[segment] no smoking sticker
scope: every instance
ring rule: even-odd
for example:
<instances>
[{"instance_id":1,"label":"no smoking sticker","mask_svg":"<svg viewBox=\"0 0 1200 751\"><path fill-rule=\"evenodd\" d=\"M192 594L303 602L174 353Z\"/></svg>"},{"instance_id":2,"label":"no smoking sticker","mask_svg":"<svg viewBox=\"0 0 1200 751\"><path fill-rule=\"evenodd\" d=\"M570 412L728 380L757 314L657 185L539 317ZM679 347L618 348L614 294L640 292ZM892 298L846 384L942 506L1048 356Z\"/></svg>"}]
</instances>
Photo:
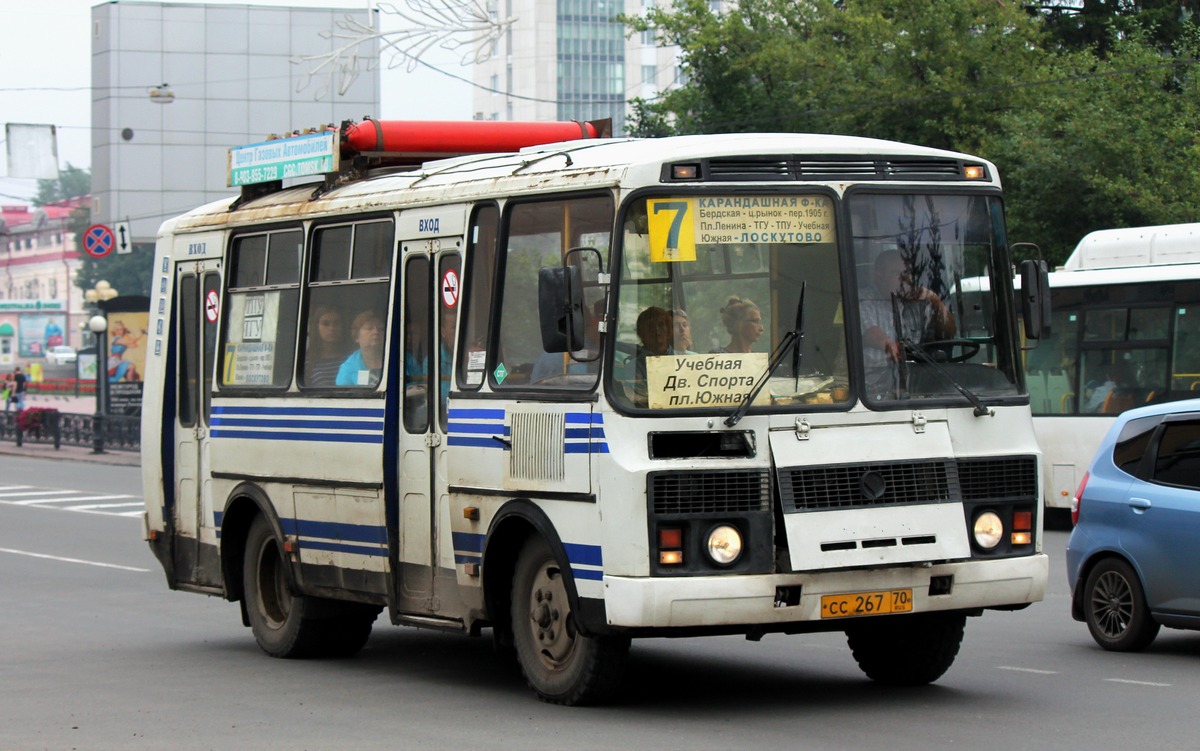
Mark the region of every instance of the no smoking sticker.
<instances>
[{"instance_id":1,"label":"no smoking sticker","mask_svg":"<svg viewBox=\"0 0 1200 751\"><path fill-rule=\"evenodd\" d=\"M455 307L459 296L459 281L457 273L454 269L448 269L443 276L441 287L441 292L444 305L449 308Z\"/></svg>"},{"instance_id":2,"label":"no smoking sticker","mask_svg":"<svg viewBox=\"0 0 1200 751\"><path fill-rule=\"evenodd\" d=\"M213 290L207 291L205 302L205 315L208 322L213 323L217 322L219 308L217 291Z\"/></svg>"}]
</instances>

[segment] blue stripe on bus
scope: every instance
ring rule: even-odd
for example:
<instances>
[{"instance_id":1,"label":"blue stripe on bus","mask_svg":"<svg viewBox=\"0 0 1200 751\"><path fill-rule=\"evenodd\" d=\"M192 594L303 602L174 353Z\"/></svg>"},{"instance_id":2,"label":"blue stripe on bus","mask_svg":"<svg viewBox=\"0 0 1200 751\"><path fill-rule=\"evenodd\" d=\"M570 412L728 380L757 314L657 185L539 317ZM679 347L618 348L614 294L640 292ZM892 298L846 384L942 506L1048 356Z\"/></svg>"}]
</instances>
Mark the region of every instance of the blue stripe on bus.
<instances>
[{"instance_id":1,"label":"blue stripe on bus","mask_svg":"<svg viewBox=\"0 0 1200 751\"><path fill-rule=\"evenodd\" d=\"M288 432L225 430L212 429L211 438L232 438L254 440L275 440L354 443L364 443L383 444L383 433L360 434L338 433L310 433Z\"/></svg>"},{"instance_id":2,"label":"blue stripe on bus","mask_svg":"<svg viewBox=\"0 0 1200 751\"><path fill-rule=\"evenodd\" d=\"M282 416L293 415L297 416L362 417L369 417L382 418L386 411L382 408L346 408L324 407L263 407L217 406L213 405L211 414L218 415L271 415Z\"/></svg>"},{"instance_id":3,"label":"blue stripe on bus","mask_svg":"<svg viewBox=\"0 0 1200 751\"><path fill-rule=\"evenodd\" d=\"M579 579L599 581L603 581L603 573L601 570L583 569L572 567L572 571L574 578Z\"/></svg>"},{"instance_id":4,"label":"blue stripe on bus","mask_svg":"<svg viewBox=\"0 0 1200 751\"><path fill-rule=\"evenodd\" d=\"M592 566L602 566L602 551L601 546L569 543L564 543L564 548L570 562L574 564Z\"/></svg>"},{"instance_id":5,"label":"blue stripe on bus","mask_svg":"<svg viewBox=\"0 0 1200 751\"><path fill-rule=\"evenodd\" d=\"M482 419L499 420L503 421L505 414L505 410L501 409L450 409L448 413L449 419L471 419L478 420Z\"/></svg>"},{"instance_id":6,"label":"blue stripe on bus","mask_svg":"<svg viewBox=\"0 0 1200 751\"><path fill-rule=\"evenodd\" d=\"M211 421L212 427L227 426L233 427L294 428L325 429L330 430L361 430L382 431L384 427L383 420L357 421L335 420L307 420L230 418L214 416Z\"/></svg>"},{"instance_id":7,"label":"blue stripe on bus","mask_svg":"<svg viewBox=\"0 0 1200 751\"><path fill-rule=\"evenodd\" d=\"M285 534L350 542L386 544L387 540L386 529L382 526L353 524L338 522L297 519L281 519L281 526Z\"/></svg>"},{"instance_id":8,"label":"blue stripe on bus","mask_svg":"<svg viewBox=\"0 0 1200 751\"><path fill-rule=\"evenodd\" d=\"M460 551L476 553L481 553L483 547L484 535L476 533L452 532L452 539L455 552Z\"/></svg>"},{"instance_id":9,"label":"blue stripe on bus","mask_svg":"<svg viewBox=\"0 0 1200 751\"><path fill-rule=\"evenodd\" d=\"M447 439L447 445L452 446L467 446L481 448L487 448L509 450L510 447L492 437L469 437L449 435Z\"/></svg>"},{"instance_id":10,"label":"blue stripe on bus","mask_svg":"<svg viewBox=\"0 0 1200 751\"><path fill-rule=\"evenodd\" d=\"M603 439L605 435L602 427L584 427L582 428L565 428L565 436L567 439L576 438L598 438Z\"/></svg>"},{"instance_id":11,"label":"blue stripe on bus","mask_svg":"<svg viewBox=\"0 0 1200 751\"><path fill-rule=\"evenodd\" d=\"M587 425L594 424L602 424L602 415L594 415L589 412L569 412L565 414L565 421L569 424L583 424Z\"/></svg>"},{"instance_id":12,"label":"blue stripe on bus","mask_svg":"<svg viewBox=\"0 0 1200 751\"><path fill-rule=\"evenodd\" d=\"M564 454L605 454L609 453L609 448L607 443L600 442L584 443L568 443L564 445Z\"/></svg>"}]
</instances>

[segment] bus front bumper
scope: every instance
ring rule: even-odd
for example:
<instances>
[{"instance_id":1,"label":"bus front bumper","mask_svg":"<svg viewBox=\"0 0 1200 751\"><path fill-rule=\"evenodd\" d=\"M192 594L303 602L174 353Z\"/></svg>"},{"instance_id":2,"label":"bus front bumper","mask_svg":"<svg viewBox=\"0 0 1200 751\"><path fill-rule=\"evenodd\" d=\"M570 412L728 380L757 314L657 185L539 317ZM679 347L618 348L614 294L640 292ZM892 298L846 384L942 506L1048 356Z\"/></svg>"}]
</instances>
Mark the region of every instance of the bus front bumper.
<instances>
[{"instance_id":1,"label":"bus front bumper","mask_svg":"<svg viewBox=\"0 0 1200 751\"><path fill-rule=\"evenodd\" d=\"M903 593L911 590L911 613L1017 607L1043 600L1048 576L1048 556L1041 554L1016 558L967 561L915 566L750 576L693 577L638 577L604 576L606 619L611 628L666 628L760 626L842 620L847 613L844 607L830 608L829 602L841 599L836 596L872 593L903 599ZM830 597L823 614L822 597Z\"/></svg>"}]
</instances>

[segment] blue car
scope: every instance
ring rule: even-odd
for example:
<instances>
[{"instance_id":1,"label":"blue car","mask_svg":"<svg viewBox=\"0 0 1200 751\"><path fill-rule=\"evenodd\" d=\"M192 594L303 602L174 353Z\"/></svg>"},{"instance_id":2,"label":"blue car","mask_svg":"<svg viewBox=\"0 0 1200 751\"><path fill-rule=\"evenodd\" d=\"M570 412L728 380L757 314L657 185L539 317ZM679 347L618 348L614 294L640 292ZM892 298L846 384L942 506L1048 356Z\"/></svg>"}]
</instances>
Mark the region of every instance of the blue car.
<instances>
[{"instance_id":1,"label":"blue car","mask_svg":"<svg viewBox=\"0 0 1200 751\"><path fill-rule=\"evenodd\" d=\"M1151 644L1162 626L1200 631L1200 398L1147 406L1122 413L1105 436L1076 494L1072 515L1075 526L1067 545L1067 570L1072 593L1072 616L1086 622L1094 640L1107 651L1138 651Z\"/></svg>"}]
</instances>

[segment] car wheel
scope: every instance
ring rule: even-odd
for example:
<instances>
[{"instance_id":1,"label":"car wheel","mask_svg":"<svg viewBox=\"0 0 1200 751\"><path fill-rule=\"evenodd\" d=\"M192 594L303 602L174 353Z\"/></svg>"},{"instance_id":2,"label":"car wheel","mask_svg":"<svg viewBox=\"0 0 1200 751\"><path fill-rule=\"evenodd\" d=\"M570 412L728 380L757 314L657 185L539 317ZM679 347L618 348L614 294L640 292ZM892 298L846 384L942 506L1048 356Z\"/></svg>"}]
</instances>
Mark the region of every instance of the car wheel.
<instances>
[{"instance_id":1,"label":"car wheel","mask_svg":"<svg viewBox=\"0 0 1200 751\"><path fill-rule=\"evenodd\" d=\"M1139 578L1129 564L1120 559L1108 558L1097 564L1087 578L1084 591L1084 616L1093 639L1105 650L1125 652L1142 650L1154 640L1161 626L1151 618Z\"/></svg>"}]
</instances>

